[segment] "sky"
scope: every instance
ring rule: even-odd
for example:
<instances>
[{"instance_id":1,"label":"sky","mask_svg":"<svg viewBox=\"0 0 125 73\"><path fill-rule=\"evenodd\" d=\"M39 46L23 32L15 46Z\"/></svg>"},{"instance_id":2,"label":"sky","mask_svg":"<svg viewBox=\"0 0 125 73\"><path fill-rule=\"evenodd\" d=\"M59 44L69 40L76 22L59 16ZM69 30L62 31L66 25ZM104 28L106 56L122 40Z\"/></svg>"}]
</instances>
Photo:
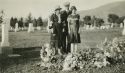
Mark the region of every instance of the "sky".
<instances>
[{"instance_id":1,"label":"sky","mask_svg":"<svg viewBox=\"0 0 125 73\"><path fill-rule=\"evenodd\" d=\"M78 11L82 10L86 10L95 8L100 6L103 5L114 2L119 1L124 1L122 0L0 0L0 10L4 10L5 13L7 17L12 17L10 16L17 17L27 17L30 12L31 12L33 17L43 16L41 17L43 18L47 18L50 13L52 13L54 9L55 6L58 5L60 5L64 10L64 5L63 7L64 2L68 2L67 1L71 3L71 6L74 5L77 7Z\"/></svg>"}]
</instances>

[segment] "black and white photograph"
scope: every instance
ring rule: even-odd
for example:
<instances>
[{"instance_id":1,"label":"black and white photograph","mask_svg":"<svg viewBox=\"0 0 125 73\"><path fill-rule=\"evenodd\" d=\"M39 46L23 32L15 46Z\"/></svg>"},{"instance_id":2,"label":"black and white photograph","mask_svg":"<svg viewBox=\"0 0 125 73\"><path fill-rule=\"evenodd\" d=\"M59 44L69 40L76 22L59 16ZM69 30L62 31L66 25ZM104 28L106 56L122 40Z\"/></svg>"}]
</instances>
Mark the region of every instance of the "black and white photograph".
<instances>
[{"instance_id":1,"label":"black and white photograph","mask_svg":"<svg viewBox=\"0 0 125 73\"><path fill-rule=\"evenodd\" d=\"M0 0L0 73L125 73L125 0Z\"/></svg>"}]
</instances>

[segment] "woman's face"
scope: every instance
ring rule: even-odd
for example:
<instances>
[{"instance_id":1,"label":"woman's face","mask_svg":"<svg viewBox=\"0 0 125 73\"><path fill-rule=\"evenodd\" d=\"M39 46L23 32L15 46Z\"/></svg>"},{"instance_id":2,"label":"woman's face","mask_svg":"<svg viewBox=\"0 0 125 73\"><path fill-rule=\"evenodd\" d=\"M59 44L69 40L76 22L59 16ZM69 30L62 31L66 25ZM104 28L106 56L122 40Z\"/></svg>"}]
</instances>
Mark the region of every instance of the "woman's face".
<instances>
[{"instance_id":1,"label":"woman's face","mask_svg":"<svg viewBox=\"0 0 125 73\"><path fill-rule=\"evenodd\" d=\"M55 10L56 14L60 14L60 10L56 10L56 12Z\"/></svg>"},{"instance_id":2,"label":"woman's face","mask_svg":"<svg viewBox=\"0 0 125 73\"><path fill-rule=\"evenodd\" d=\"M72 13L75 14L76 12L75 8L74 10L73 8Z\"/></svg>"}]
</instances>

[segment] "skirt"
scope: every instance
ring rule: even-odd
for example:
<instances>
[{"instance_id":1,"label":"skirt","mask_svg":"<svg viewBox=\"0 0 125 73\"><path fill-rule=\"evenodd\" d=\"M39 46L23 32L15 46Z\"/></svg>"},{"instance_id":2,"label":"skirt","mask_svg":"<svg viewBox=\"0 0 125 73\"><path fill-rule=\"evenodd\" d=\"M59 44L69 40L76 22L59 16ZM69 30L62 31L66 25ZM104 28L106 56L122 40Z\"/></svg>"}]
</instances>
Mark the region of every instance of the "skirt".
<instances>
[{"instance_id":1,"label":"skirt","mask_svg":"<svg viewBox=\"0 0 125 73\"><path fill-rule=\"evenodd\" d=\"M70 29L69 40L70 43L81 43L81 40L80 35L77 31L76 27L72 26L70 26Z\"/></svg>"},{"instance_id":2,"label":"skirt","mask_svg":"<svg viewBox=\"0 0 125 73\"><path fill-rule=\"evenodd\" d=\"M68 39L69 37L69 42L72 43L81 43L81 41L80 34L78 33L76 34L69 34Z\"/></svg>"}]
</instances>

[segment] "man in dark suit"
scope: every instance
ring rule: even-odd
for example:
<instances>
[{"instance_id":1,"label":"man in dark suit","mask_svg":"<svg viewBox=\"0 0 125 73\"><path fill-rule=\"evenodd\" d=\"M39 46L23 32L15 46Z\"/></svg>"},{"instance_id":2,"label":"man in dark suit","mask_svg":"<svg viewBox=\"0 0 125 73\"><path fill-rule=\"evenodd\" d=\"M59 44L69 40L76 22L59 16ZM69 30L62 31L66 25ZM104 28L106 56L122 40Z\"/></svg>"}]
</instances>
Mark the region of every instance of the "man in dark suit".
<instances>
[{"instance_id":1,"label":"man in dark suit","mask_svg":"<svg viewBox=\"0 0 125 73\"><path fill-rule=\"evenodd\" d=\"M62 46L64 53L69 53L70 51L70 42L68 40L69 40L68 35L68 23L67 19L68 17L71 13L70 8L69 10L70 6L70 2L65 2L64 4L65 8L66 9L62 11L61 14L61 19L63 26L63 33L62 37L63 41L61 42L63 42ZM66 40L67 39L67 42Z\"/></svg>"}]
</instances>

